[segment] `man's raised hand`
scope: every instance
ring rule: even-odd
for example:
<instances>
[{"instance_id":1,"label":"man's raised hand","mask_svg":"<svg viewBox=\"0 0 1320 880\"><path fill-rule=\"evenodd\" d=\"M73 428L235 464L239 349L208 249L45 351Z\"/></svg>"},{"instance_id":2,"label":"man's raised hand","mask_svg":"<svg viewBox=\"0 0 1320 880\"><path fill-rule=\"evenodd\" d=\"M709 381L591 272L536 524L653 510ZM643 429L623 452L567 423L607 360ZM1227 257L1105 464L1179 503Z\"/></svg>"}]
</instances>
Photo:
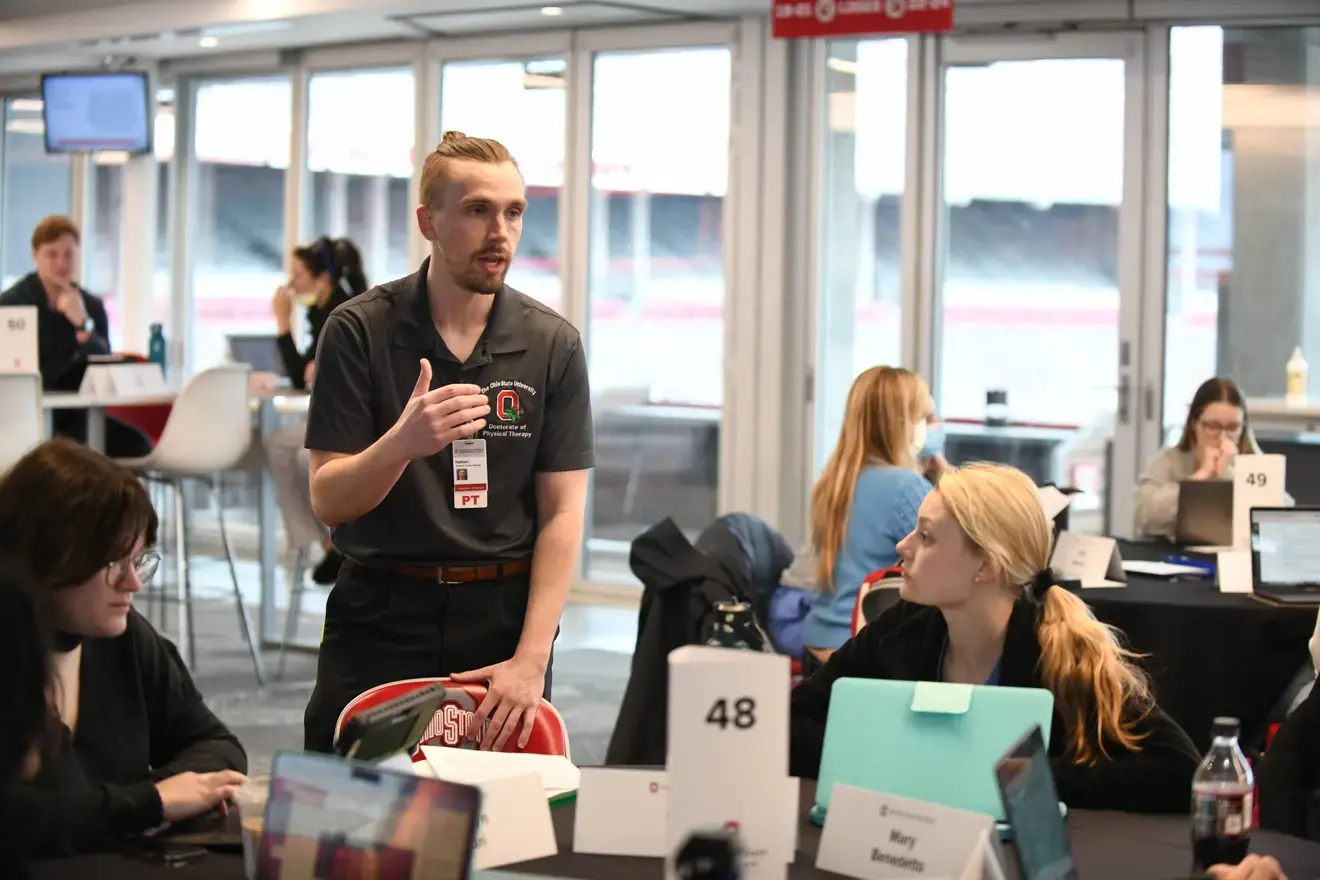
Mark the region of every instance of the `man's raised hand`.
<instances>
[{"instance_id":1,"label":"man's raised hand","mask_svg":"<svg viewBox=\"0 0 1320 880\"><path fill-rule=\"evenodd\" d=\"M403 455L410 461L435 455L456 440L472 436L486 426L485 417L490 411L488 400L476 385L454 384L431 390L432 372L429 360L421 359L418 380L402 413L391 430Z\"/></svg>"}]
</instances>

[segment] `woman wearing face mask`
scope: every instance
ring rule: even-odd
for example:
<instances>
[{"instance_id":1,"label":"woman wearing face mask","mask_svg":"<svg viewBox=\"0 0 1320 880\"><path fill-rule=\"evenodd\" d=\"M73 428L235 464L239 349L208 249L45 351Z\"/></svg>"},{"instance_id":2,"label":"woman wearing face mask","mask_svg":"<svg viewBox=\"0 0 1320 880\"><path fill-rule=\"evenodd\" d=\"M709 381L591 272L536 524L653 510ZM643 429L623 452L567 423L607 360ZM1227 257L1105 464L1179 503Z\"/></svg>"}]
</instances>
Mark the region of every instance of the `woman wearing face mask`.
<instances>
[{"instance_id":1,"label":"woman wearing face mask","mask_svg":"<svg viewBox=\"0 0 1320 880\"><path fill-rule=\"evenodd\" d=\"M1233 462L1237 454L1255 454L1260 452L1249 426L1243 395L1231 379L1218 377L1203 382L1193 397L1181 437L1177 445L1163 451L1150 466L1138 485L1134 521L1138 536L1175 539L1179 497L1179 483L1185 480L1231 479Z\"/></svg>"},{"instance_id":2,"label":"woman wearing face mask","mask_svg":"<svg viewBox=\"0 0 1320 880\"><path fill-rule=\"evenodd\" d=\"M368 288L359 251L350 240L322 237L308 245L299 247L291 253L289 282L276 291L272 304L278 332L277 343L286 372L295 388L304 390L314 381L315 357L321 331L333 310ZM315 583L326 585L333 584L343 559L331 542L328 530L313 513L310 496L309 454L304 445L306 426L305 420L270 434L263 442L285 523L288 544L299 549L318 542L325 554L311 575ZM308 347L300 353L291 333L297 301L305 302L309 331Z\"/></svg>"},{"instance_id":3,"label":"woman wearing face mask","mask_svg":"<svg viewBox=\"0 0 1320 880\"><path fill-rule=\"evenodd\" d=\"M0 559L20 573L35 595L37 633L32 633L33 617L0 618L0 641L15 642L36 637L48 648L48 669L5 670L24 679L4 687L43 687L53 742L22 763L18 780L8 779L0 787L0 850L20 846L32 857L113 848L126 839L162 825L210 813L242 784L247 759L237 740L204 704L173 646L132 610L132 599L154 572L159 559L152 547L158 522L147 493L135 477L104 457L70 441L57 439L34 448L0 478Z\"/></svg>"},{"instance_id":4,"label":"woman wearing face mask","mask_svg":"<svg viewBox=\"0 0 1320 880\"><path fill-rule=\"evenodd\" d=\"M932 487L917 459L926 445L933 408L926 383L910 370L879 366L866 370L854 381L847 399L840 438L813 489L811 507L812 543L819 594L804 624L806 672L827 659L851 634L851 616L861 583L868 574L898 563L897 543L915 527L917 510ZM935 481L944 466L942 456L932 455L925 467Z\"/></svg>"},{"instance_id":5,"label":"woman wearing face mask","mask_svg":"<svg viewBox=\"0 0 1320 880\"><path fill-rule=\"evenodd\" d=\"M839 678L852 677L1047 688L1056 699L1048 750L1061 800L1074 808L1183 813L1198 758L1188 737L1156 704L1147 679L1112 629L1098 622L1080 598L1055 585L1047 567L1052 535L1031 480L1015 468L995 465L973 465L947 472L921 505L916 528L898 545L904 571L900 600L836 652L822 669L792 691L790 773L805 779L817 777L832 685Z\"/></svg>"}]
</instances>

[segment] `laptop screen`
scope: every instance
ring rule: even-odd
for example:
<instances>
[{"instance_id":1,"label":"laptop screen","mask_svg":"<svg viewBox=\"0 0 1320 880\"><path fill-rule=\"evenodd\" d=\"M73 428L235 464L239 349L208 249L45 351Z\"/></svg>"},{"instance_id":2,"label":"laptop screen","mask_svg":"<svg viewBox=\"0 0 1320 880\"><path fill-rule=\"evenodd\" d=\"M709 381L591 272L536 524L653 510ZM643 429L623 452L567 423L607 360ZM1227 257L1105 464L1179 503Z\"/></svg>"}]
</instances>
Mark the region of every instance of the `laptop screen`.
<instances>
[{"instance_id":1,"label":"laptop screen","mask_svg":"<svg viewBox=\"0 0 1320 880\"><path fill-rule=\"evenodd\" d=\"M267 335L229 335L227 341L231 356L235 362L249 364L254 372L274 373L281 377L286 377L287 372L280 354L275 336Z\"/></svg>"},{"instance_id":2,"label":"laptop screen","mask_svg":"<svg viewBox=\"0 0 1320 880\"><path fill-rule=\"evenodd\" d=\"M1251 514L1252 550L1256 557L1259 586L1272 587L1294 587L1320 584L1320 510L1296 508L1280 510L1252 509Z\"/></svg>"},{"instance_id":3,"label":"laptop screen","mask_svg":"<svg viewBox=\"0 0 1320 880\"><path fill-rule=\"evenodd\" d=\"M317 877L326 880L357 880L366 876L389 880L423 877L439 880L464 880L468 877L480 805L480 791L474 787L406 774L323 755L282 752L275 757L256 870L258 880Z\"/></svg>"},{"instance_id":4,"label":"laptop screen","mask_svg":"<svg viewBox=\"0 0 1320 880\"><path fill-rule=\"evenodd\" d=\"M1075 880L1077 875L1066 824L1062 815L1045 745L1039 727L1035 725L998 763L996 771L1007 817L1012 828L1024 880Z\"/></svg>"}]
</instances>

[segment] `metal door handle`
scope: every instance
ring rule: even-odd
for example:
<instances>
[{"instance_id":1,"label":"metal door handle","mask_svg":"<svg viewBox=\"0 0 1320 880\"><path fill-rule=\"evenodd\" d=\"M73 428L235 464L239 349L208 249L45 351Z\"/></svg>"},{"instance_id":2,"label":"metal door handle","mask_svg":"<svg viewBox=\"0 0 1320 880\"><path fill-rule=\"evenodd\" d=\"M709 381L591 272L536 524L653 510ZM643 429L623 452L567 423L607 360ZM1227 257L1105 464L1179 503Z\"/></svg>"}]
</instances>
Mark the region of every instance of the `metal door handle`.
<instances>
[{"instance_id":1,"label":"metal door handle","mask_svg":"<svg viewBox=\"0 0 1320 880\"><path fill-rule=\"evenodd\" d=\"M1125 425L1130 423L1130 378L1125 374L1121 376L1118 388L1118 402L1117 419L1119 424Z\"/></svg>"}]
</instances>

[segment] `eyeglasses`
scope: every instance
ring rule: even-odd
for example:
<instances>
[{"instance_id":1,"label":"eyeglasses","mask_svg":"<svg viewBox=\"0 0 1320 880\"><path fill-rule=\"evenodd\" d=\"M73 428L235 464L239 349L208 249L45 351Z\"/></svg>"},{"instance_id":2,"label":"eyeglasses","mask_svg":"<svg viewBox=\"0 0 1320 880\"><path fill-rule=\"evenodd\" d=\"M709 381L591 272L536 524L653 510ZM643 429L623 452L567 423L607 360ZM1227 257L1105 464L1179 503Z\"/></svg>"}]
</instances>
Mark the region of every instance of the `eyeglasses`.
<instances>
[{"instance_id":1,"label":"eyeglasses","mask_svg":"<svg viewBox=\"0 0 1320 880\"><path fill-rule=\"evenodd\" d=\"M1229 423L1225 423L1209 420L1201 420L1200 425L1207 433L1216 434L1227 434L1231 436L1236 436L1241 434L1244 428L1243 424L1238 422Z\"/></svg>"},{"instance_id":2,"label":"eyeglasses","mask_svg":"<svg viewBox=\"0 0 1320 880\"><path fill-rule=\"evenodd\" d=\"M131 569L139 583L145 586L154 576L161 560L160 554L154 550L146 549L127 559L109 565L107 569L111 583L118 583Z\"/></svg>"}]
</instances>

